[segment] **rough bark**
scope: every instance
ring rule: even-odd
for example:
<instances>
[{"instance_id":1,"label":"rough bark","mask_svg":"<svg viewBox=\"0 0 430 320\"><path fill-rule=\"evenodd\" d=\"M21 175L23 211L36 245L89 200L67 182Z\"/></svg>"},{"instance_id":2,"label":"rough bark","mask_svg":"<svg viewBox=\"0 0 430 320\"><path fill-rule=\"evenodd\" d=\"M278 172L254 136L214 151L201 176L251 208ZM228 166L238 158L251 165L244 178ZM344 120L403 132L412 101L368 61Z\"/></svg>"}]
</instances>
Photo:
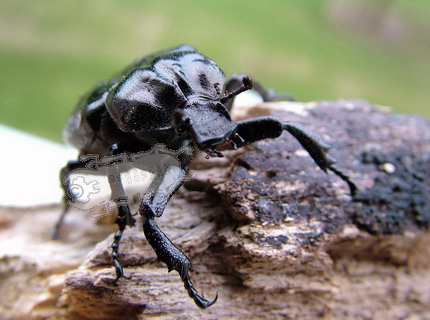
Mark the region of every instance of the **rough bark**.
<instances>
[{"instance_id":1,"label":"rough bark","mask_svg":"<svg viewBox=\"0 0 430 320\"><path fill-rule=\"evenodd\" d=\"M195 270L190 274L197 288L209 298L219 295L218 302L207 310L199 310L188 297L177 273L167 273L167 268L159 261L146 241L139 225L125 233L120 247L121 261L131 280L121 279L115 286L108 281L116 276L111 264L110 247L115 227L105 221L95 221L83 212L73 212L68 218L60 241L50 241L50 231L61 209L57 206L22 210L6 208L0 210L1 245L0 268L0 300L2 318L9 319L65 318L70 319L191 319L430 319L430 234L428 230L430 218L430 121L414 116L396 115L361 101L337 101L333 102L299 103L285 102L260 105L235 114L236 118L274 114L286 120L297 121L321 136L333 147L331 153L359 186L360 191L354 199L349 196L347 185L335 175L322 173L291 135L284 133L280 138L259 142L242 150L228 152L223 159L195 159L196 178L187 183L171 200L164 215L157 220L161 228L190 258Z\"/></svg>"}]
</instances>

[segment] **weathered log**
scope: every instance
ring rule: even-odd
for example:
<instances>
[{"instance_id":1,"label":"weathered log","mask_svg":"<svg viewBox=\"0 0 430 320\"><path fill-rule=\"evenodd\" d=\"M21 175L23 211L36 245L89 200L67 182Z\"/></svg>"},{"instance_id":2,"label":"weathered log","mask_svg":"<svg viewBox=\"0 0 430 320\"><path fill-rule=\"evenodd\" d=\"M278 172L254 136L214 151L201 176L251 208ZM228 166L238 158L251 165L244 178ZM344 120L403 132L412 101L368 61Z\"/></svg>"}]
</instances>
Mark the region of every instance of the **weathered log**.
<instances>
[{"instance_id":1,"label":"weathered log","mask_svg":"<svg viewBox=\"0 0 430 320\"><path fill-rule=\"evenodd\" d=\"M115 286L110 280L116 277L111 265L110 248L114 226L107 224L97 224L83 212L73 212L68 218L60 241L50 241L50 231L61 208L57 207L22 210L2 208L0 212L1 241L0 274L0 296L2 316L7 319L65 318L70 319L173 319L316 319L419 319L430 318L430 163L430 121L416 116L397 115L360 101L326 101L305 104L288 102L262 104L236 114L236 118L268 114L274 114L286 120L299 122L322 137L332 148L331 153L361 189L352 200L347 185L335 175L322 172L293 137L285 132L280 138L256 143L242 150L227 152L224 159L196 159L194 171L197 177L190 181L173 197L164 214L158 221L161 228L190 258L195 270L190 274L197 288L209 298L219 295L218 302L207 310L199 310L188 297L177 273L167 273L167 268L159 261L146 241L139 225L125 232L120 248L120 260L131 280L120 279Z\"/></svg>"}]
</instances>

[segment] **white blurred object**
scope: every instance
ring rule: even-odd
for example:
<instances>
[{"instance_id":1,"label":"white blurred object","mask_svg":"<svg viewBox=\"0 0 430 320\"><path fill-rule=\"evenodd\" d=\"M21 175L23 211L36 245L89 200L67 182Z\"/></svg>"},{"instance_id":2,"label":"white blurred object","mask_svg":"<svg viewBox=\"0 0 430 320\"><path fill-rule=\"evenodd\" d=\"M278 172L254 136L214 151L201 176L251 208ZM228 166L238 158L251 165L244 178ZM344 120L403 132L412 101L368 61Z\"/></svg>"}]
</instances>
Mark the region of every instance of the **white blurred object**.
<instances>
[{"instance_id":1,"label":"white blurred object","mask_svg":"<svg viewBox=\"0 0 430 320\"><path fill-rule=\"evenodd\" d=\"M234 100L234 107L247 107L256 105L261 103L264 102L262 97L259 93L254 90L248 90L236 96Z\"/></svg>"},{"instance_id":2,"label":"white blurred object","mask_svg":"<svg viewBox=\"0 0 430 320\"><path fill-rule=\"evenodd\" d=\"M0 147L2 151L0 159L0 206L10 206L19 207L41 205L60 203L64 193L60 187L59 172L69 159L76 159L78 153L75 149L2 125L0 125Z\"/></svg>"}]
</instances>

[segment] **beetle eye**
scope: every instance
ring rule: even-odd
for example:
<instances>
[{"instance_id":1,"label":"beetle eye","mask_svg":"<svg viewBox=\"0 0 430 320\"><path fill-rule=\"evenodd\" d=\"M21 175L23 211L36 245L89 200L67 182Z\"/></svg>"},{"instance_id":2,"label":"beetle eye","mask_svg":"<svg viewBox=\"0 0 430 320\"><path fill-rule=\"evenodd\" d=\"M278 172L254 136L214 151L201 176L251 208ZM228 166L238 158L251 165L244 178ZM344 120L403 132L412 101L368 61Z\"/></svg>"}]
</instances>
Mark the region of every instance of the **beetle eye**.
<instances>
[{"instance_id":1,"label":"beetle eye","mask_svg":"<svg viewBox=\"0 0 430 320\"><path fill-rule=\"evenodd\" d=\"M183 126L182 126L178 128L177 131L178 135L182 135L181 136L186 134L186 128Z\"/></svg>"},{"instance_id":2,"label":"beetle eye","mask_svg":"<svg viewBox=\"0 0 430 320\"><path fill-rule=\"evenodd\" d=\"M188 117L186 120L181 123L177 129L177 134L181 136L187 134L188 131L191 125L191 121Z\"/></svg>"}]
</instances>

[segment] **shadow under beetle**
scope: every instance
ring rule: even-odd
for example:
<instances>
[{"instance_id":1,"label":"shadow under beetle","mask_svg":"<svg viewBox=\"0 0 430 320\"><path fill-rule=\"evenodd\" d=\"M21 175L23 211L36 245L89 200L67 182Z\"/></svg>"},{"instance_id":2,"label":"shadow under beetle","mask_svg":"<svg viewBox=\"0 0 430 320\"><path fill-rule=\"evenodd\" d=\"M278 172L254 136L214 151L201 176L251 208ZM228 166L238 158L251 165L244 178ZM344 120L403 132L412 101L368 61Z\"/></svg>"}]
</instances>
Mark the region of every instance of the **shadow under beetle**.
<instances>
[{"instance_id":1,"label":"shadow under beetle","mask_svg":"<svg viewBox=\"0 0 430 320\"><path fill-rule=\"evenodd\" d=\"M265 116L234 122L229 115L234 96L253 87L253 82L249 76L235 76L226 81L224 73L215 62L198 52L192 46L185 45L145 57L135 62L119 74L108 80L100 83L80 100L75 111L68 120L64 134L66 141L80 150L80 155L95 154L102 156L138 152L148 150L157 143L163 143L168 149L177 150L182 147L191 147L206 152L207 157L221 157L223 150L236 149L253 142L265 139L279 137L285 129L295 137L322 170L333 172L348 184L351 194L355 194L357 188L348 175L335 166L335 160L328 155L329 147L317 136L309 132L298 123L284 122L274 116ZM161 216L171 196L159 195L156 190L141 201L138 212L143 218L143 229L145 236L160 260L166 264L169 270L177 270L189 295L200 308L206 308L215 303L217 296L211 301L206 299L198 293L190 279L189 272L193 270L190 261L157 226L155 218ZM116 273L115 282L122 277L127 279L119 260L119 243L126 226L133 226L135 221L128 205L121 204L121 199L115 199L118 205L118 215L115 222L120 228L115 234L112 246L112 258ZM180 187L188 171L193 154L180 157L181 171L173 188L174 192ZM70 161L61 171L60 176L61 180L75 169L84 167L86 163L79 161ZM58 237L58 232L65 215L69 208L67 202L67 187L62 184L65 192L65 209L55 227L53 238ZM264 90L257 82L254 87L266 101L275 100L277 95ZM124 190L121 184L119 193L124 195ZM112 190L119 187L111 185Z\"/></svg>"}]
</instances>

